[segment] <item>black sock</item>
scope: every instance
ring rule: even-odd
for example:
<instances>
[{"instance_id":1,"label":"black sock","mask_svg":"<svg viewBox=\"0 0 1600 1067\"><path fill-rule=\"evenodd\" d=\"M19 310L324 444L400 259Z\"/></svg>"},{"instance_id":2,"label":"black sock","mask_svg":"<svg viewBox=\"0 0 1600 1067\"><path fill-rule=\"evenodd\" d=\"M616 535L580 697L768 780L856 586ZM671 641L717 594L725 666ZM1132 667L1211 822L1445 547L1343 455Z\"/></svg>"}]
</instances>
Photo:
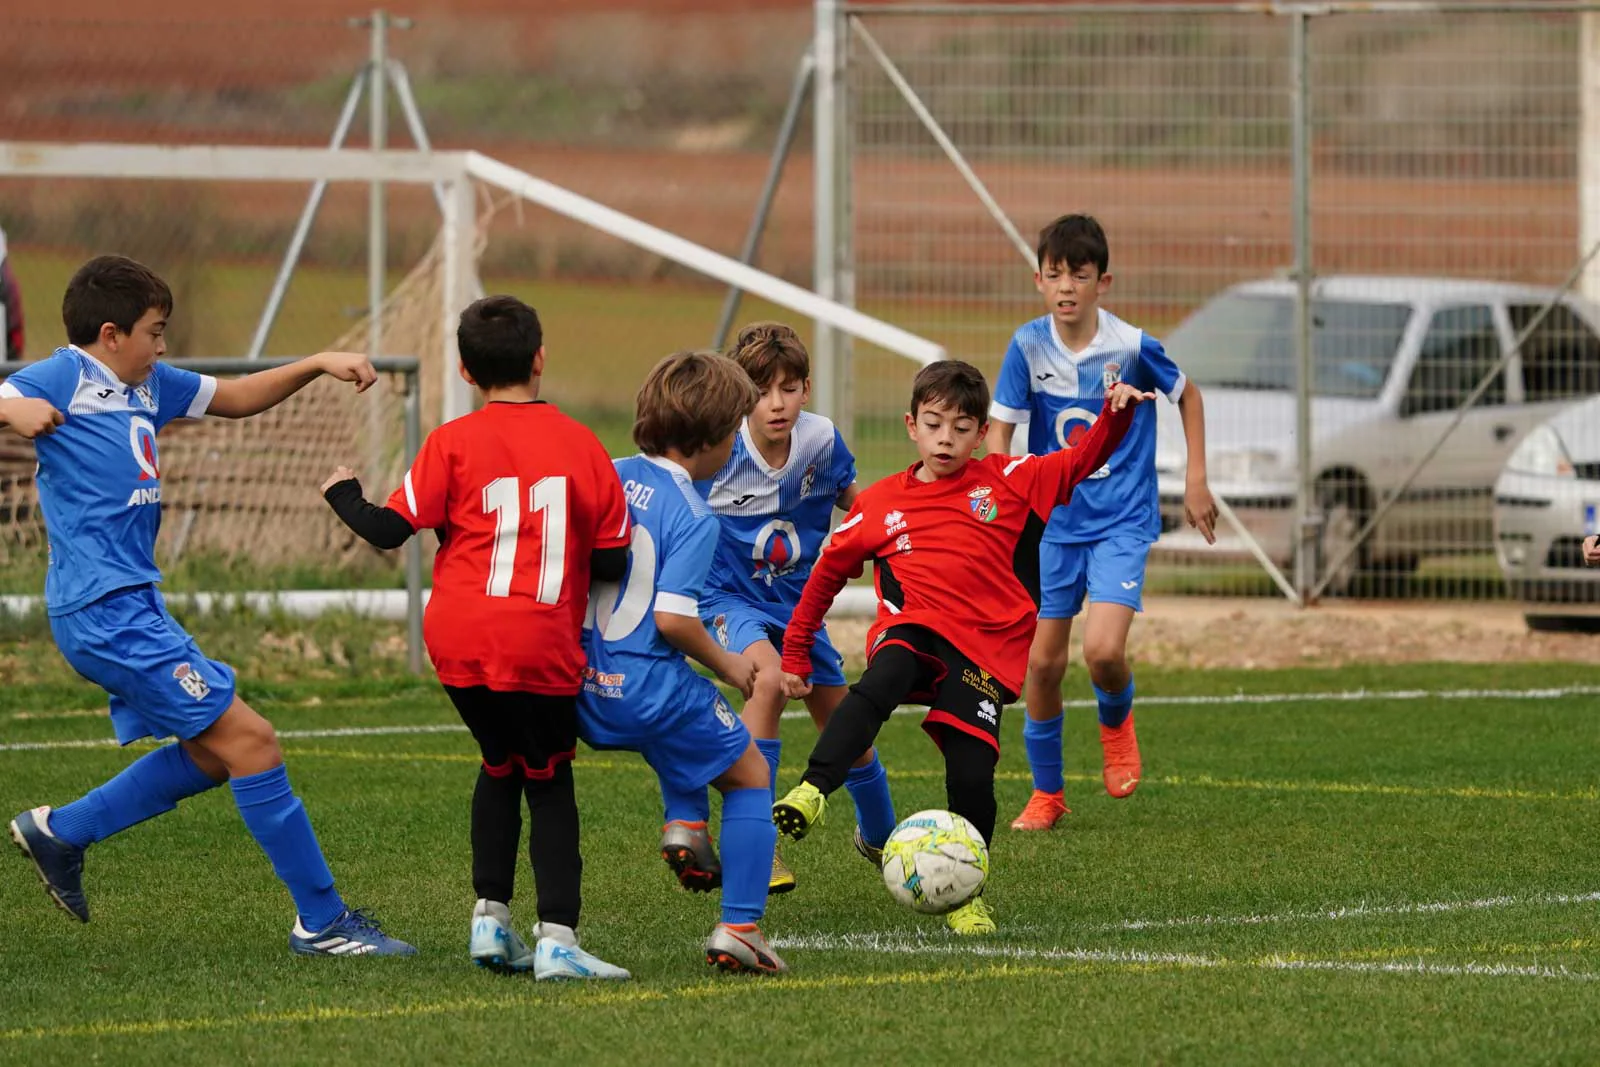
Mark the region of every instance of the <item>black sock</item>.
<instances>
[{"instance_id":1,"label":"black sock","mask_svg":"<svg viewBox=\"0 0 1600 1067\"><path fill-rule=\"evenodd\" d=\"M508 903L512 900L521 831L522 775L516 771L499 778L480 768L472 802L471 837L474 890L479 898Z\"/></svg>"},{"instance_id":2,"label":"black sock","mask_svg":"<svg viewBox=\"0 0 1600 1067\"><path fill-rule=\"evenodd\" d=\"M969 820L982 836L986 844L992 849L997 808L994 787L994 775L998 754L988 742L953 729L945 728L942 735L942 747L946 765L947 809Z\"/></svg>"},{"instance_id":3,"label":"black sock","mask_svg":"<svg viewBox=\"0 0 1600 1067\"><path fill-rule=\"evenodd\" d=\"M556 764L552 778L545 780L527 779L524 785L530 816L529 854L536 883L539 920L577 929L581 903L582 861L579 842L579 817L570 762L563 761Z\"/></svg>"}]
</instances>

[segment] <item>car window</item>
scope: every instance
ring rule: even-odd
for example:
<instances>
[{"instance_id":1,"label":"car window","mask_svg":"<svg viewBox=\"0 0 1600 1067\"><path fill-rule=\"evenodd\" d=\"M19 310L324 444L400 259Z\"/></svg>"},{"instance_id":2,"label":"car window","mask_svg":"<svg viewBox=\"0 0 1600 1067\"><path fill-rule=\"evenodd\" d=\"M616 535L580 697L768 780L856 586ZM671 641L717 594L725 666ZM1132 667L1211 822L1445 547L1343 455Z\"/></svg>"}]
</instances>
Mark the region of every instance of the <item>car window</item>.
<instances>
[{"instance_id":1,"label":"car window","mask_svg":"<svg viewBox=\"0 0 1600 1067\"><path fill-rule=\"evenodd\" d=\"M1227 293L1201 307L1168 338L1167 351L1190 378L1203 387L1293 391L1297 377L1294 349L1294 300L1290 297ZM1313 391L1317 396L1376 398L1386 382L1411 313L1410 305L1317 300L1312 303Z\"/></svg>"},{"instance_id":2,"label":"car window","mask_svg":"<svg viewBox=\"0 0 1600 1067\"><path fill-rule=\"evenodd\" d=\"M1600 393L1600 340L1590 326L1568 306L1557 303L1521 345L1525 399L1531 403ZM1541 310L1540 305L1512 305L1508 309L1515 334L1520 337Z\"/></svg>"},{"instance_id":3,"label":"car window","mask_svg":"<svg viewBox=\"0 0 1600 1067\"><path fill-rule=\"evenodd\" d=\"M1452 410L1460 405L1503 355L1491 309L1486 305L1440 309L1433 314L1400 408L1403 415ZM1504 371L1502 369L1474 406L1504 405L1506 396Z\"/></svg>"}]
</instances>

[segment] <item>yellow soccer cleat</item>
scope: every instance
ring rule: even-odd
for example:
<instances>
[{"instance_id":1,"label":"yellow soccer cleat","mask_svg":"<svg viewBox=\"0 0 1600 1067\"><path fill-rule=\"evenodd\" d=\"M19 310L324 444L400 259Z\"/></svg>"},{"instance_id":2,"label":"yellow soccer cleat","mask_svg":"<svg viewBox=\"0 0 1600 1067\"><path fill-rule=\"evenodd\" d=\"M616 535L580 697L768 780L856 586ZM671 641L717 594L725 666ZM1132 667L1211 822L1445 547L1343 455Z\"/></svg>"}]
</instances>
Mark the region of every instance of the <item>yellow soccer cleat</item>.
<instances>
[{"instance_id":1,"label":"yellow soccer cleat","mask_svg":"<svg viewBox=\"0 0 1600 1067\"><path fill-rule=\"evenodd\" d=\"M780 854L775 850L773 857L768 889L768 895L775 895L789 892L795 889L797 885L797 880L794 873L782 859Z\"/></svg>"},{"instance_id":2,"label":"yellow soccer cleat","mask_svg":"<svg viewBox=\"0 0 1600 1067\"><path fill-rule=\"evenodd\" d=\"M813 784L802 781L773 806L773 820L779 833L797 840L802 839L813 827L823 823L827 799Z\"/></svg>"},{"instance_id":3,"label":"yellow soccer cleat","mask_svg":"<svg viewBox=\"0 0 1600 1067\"><path fill-rule=\"evenodd\" d=\"M955 934L963 936L985 936L994 934L997 928L992 909L987 904L980 894L961 907L947 914L947 924Z\"/></svg>"}]
</instances>

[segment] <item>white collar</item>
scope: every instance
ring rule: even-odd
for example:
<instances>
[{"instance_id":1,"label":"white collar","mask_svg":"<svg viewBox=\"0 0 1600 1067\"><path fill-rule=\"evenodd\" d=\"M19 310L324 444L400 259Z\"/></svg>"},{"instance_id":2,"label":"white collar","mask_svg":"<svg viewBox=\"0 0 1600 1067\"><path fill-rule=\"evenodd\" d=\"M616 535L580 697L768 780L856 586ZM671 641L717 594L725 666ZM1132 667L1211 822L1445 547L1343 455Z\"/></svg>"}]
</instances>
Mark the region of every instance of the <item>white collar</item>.
<instances>
[{"instance_id":1,"label":"white collar","mask_svg":"<svg viewBox=\"0 0 1600 1067\"><path fill-rule=\"evenodd\" d=\"M78 354L104 373L109 384L122 390L125 395L131 387L123 382L109 366L82 348L74 344L69 344L69 349Z\"/></svg>"},{"instance_id":2,"label":"white collar","mask_svg":"<svg viewBox=\"0 0 1600 1067\"><path fill-rule=\"evenodd\" d=\"M791 428L789 455L782 467L773 467L767 462L754 441L749 429L749 415L744 418L739 431L747 452L760 470L770 479L780 479L795 463L797 450L795 438L795 432L801 419L806 414L802 411Z\"/></svg>"},{"instance_id":3,"label":"white collar","mask_svg":"<svg viewBox=\"0 0 1600 1067\"><path fill-rule=\"evenodd\" d=\"M641 453L645 460L667 471L676 479L693 484L693 480L685 468L675 461L662 456L645 454Z\"/></svg>"},{"instance_id":4,"label":"white collar","mask_svg":"<svg viewBox=\"0 0 1600 1067\"><path fill-rule=\"evenodd\" d=\"M1105 310L1097 307L1097 329L1090 342L1082 350L1075 352L1066 346L1055 327L1052 315L1048 324L1048 332L1057 353L1075 364L1079 363L1091 357L1100 346L1105 330Z\"/></svg>"}]
</instances>

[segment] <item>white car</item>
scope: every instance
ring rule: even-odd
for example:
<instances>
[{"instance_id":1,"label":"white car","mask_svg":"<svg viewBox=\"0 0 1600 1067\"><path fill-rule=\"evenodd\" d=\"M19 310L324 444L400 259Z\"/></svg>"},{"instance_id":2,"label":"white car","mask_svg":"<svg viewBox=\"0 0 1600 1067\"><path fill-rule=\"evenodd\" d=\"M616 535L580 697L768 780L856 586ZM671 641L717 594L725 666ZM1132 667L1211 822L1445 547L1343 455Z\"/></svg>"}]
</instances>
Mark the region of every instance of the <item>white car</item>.
<instances>
[{"instance_id":1,"label":"white car","mask_svg":"<svg viewBox=\"0 0 1600 1067\"><path fill-rule=\"evenodd\" d=\"M1469 280L1373 276L1326 276L1313 285L1312 455L1318 507L1318 574L1339 556L1377 506L1437 440L1465 398L1557 291L1552 289ZM1424 555L1488 552L1492 546L1491 491L1508 455L1529 430L1577 397L1600 393L1600 311L1569 293L1561 299L1331 584L1330 593L1346 593L1361 573L1410 571ZM1269 555L1285 566L1292 564L1297 476L1294 320L1295 286L1286 279L1234 285L1193 313L1165 341L1172 358L1204 390L1209 478L1213 493L1226 499ZM1160 404L1157 456L1163 531L1158 552L1248 556L1244 543L1223 523L1213 549L1182 523L1185 451L1177 409Z\"/></svg>"},{"instance_id":2,"label":"white car","mask_svg":"<svg viewBox=\"0 0 1600 1067\"><path fill-rule=\"evenodd\" d=\"M1522 603L1529 628L1600 630L1600 568L1585 568L1580 547L1584 536L1600 531L1600 396L1568 407L1531 431L1513 450L1494 488L1496 554L1511 596Z\"/></svg>"}]
</instances>

